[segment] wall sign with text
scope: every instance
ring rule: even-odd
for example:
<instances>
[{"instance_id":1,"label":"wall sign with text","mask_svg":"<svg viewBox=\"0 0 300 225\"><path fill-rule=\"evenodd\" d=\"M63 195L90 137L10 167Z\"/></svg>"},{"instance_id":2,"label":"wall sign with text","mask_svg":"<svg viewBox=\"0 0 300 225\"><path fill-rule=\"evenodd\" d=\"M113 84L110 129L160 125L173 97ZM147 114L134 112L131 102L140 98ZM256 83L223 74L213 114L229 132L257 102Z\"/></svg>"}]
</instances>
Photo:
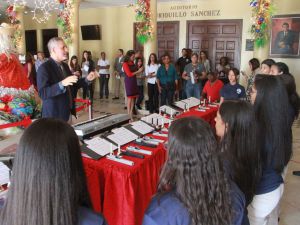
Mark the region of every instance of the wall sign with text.
<instances>
[{"instance_id":1,"label":"wall sign with text","mask_svg":"<svg viewBox=\"0 0 300 225\"><path fill-rule=\"evenodd\" d=\"M158 19L178 18L193 17L217 17L221 16L221 10L217 9L213 10L202 10L198 8L198 5L179 5L177 6L171 6L168 11L169 12L159 12L158 15Z\"/></svg>"}]
</instances>

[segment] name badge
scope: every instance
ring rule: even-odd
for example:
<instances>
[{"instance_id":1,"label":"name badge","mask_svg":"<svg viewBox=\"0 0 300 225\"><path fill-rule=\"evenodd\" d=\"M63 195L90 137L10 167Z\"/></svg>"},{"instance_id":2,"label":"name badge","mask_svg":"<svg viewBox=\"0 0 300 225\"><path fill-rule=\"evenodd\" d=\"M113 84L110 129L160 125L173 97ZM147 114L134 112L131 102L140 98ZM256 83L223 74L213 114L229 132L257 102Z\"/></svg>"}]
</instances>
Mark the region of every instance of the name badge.
<instances>
[{"instance_id":1,"label":"name badge","mask_svg":"<svg viewBox=\"0 0 300 225\"><path fill-rule=\"evenodd\" d=\"M86 72L88 72L89 68L89 66L85 65L84 66L83 70Z\"/></svg>"}]
</instances>

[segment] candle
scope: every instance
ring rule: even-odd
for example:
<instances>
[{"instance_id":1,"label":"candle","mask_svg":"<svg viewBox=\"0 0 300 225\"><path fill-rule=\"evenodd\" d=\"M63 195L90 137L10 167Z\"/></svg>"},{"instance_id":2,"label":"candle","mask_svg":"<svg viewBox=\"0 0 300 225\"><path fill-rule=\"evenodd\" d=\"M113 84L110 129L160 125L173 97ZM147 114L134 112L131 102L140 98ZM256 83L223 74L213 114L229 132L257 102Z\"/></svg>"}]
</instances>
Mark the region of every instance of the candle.
<instances>
[{"instance_id":1,"label":"candle","mask_svg":"<svg viewBox=\"0 0 300 225\"><path fill-rule=\"evenodd\" d=\"M211 96L208 97L208 102L211 103Z\"/></svg>"},{"instance_id":2,"label":"candle","mask_svg":"<svg viewBox=\"0 0 300 225\"><path fill-rule=\"evenodd\" d=\"M118 146L118 157L121 153L121 148L119 143Z\"/></svg>"},{"instance_id":3,"label":"candle","mask_svg":"<svg viewBox=\"0 0 300 225\"><path fill-rule=\"evenodd\" d=\"M163 117L161 123L162 121L162 128L164 125L164 119Z\"/></svg>"},{"instance_id":4,"label":"candle","mask_svg":"<svg viewBox=\"0 0 300 225\"><path fill-rule=\"evenodd\" d=\"M113 155L113 146L111 142L110 145L110 155Z\"/></svg>"}]
</instances>

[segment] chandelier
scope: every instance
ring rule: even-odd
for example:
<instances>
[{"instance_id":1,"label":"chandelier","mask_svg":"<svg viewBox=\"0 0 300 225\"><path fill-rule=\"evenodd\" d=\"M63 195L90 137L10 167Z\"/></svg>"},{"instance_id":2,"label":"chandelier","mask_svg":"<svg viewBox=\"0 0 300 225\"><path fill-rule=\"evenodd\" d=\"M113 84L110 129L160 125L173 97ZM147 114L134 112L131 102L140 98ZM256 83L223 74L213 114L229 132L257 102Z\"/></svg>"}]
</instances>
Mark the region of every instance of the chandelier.
<instances>
[{"instance_id":1,"label":"chandelier","mask_svg":"<svg viewBox=\"0 0 300 225\"><path fill-rule=\"evenodd\" d=\"M35 0L35 7L33 11L32 9L33 16L33 20L35 20L39 23L44 23L49 19L51 15L51 11L55 9L58 9L58 1L56 0Z\"/></svg>"},{"instance_id":2,"label":"chandelier","mask_svg":"<svg viewBox=\"0 0 300 225\"><path fill-rule=\"evenodd\" d=\"M33 13L33 17L32 19L37 21L39 23L44 23L49 19L51 15L51 11L58 9L59 3L59 1L57 0L34 0L34 7L32 11L31 12ZM26 6L26 0L7 0L7 3L12 6L15 7L22 7Z\"/></svg>"}]
</instances>

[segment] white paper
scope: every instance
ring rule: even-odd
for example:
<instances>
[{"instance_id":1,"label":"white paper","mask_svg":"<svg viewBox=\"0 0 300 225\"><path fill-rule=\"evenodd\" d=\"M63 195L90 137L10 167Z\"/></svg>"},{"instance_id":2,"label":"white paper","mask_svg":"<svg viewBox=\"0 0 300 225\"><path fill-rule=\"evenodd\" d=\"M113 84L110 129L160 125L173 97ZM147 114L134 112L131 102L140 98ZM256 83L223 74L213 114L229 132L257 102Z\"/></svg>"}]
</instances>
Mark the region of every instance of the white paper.
<instances>
[{"instance_id":1,"label":"white paper","mask_svg":"<svg viewBox=\"0 0 300 225\"><path fill-rule=\"evenodd\" d=\"M103 156L109 154L111 149L111 143L108 141L104 139L99 137L95 137L95 138L89 140L85 140L85 142L87 145L87 147L99 155ZM117 146L113 145L112 146L112 150L116 150L117 148Z\"/></svg>"},{"instance_id":2,"label":"white paper","mask_svg":"<svg viewBox=\"0 0 300 225\"><path fill-rule=\"evenodd\" d=\"M123 127L119 128L112 130L113 134L107 136L107 138L119 145L124 145L132 141L133 141L138 138L138 136L127 129Z\"/></svg>"},{"instance_id":3,"label":"white paper","mask_svg":"<svg viewBox=\"0 0 300 225\"><path fill-rule=\"evenodd\" d=\"M190 98L183 100L175 102L174 104L178 107L182 109L185 109L186 106L187 110L189 108L191 108L199 105L200 103L200 99L198 99L194 97L190 97Z\"/></svg>"},{"instance_id":4,"label":"white paper","mask_svg":"<svg viewBox=\"0 0 300 225\"><path fill-rule=\"evenodd\" d=\"M155 125L160 125L158 126L162 125L162 121L166 124L167 122L168 124L170 120L167 118L166 118L159 114L156 113L152 114L151 114L145 117L143 117L140 119L148 123Z\"/></svg>"},{"instance_id":5,"label":"white paper","mask_svg":"<svg viewBox=\"0 0 300 225\"><path fill-rule=\"evenodd\" d=\"M145 123L141 121L137 121L132 123L131 124L133 129L140 133L144 135L149 133L153 131L154 129L154 128Z\"/></svg>"},{"instance_id":6,"label":"white paper","mask_svg":"<svg viewBox=\"0 0 300 225\"><path fill-rule=\"evenodd\" d=\"M9 171L10 171L9 169L4 163L0 162L0 185L3 185L9 183L10 180L9 175Z\"/></svg>"},{"instance_id":7,"label":"white paper","mask_svg":"<svg viewBox=\"0 0 300 225\"><path fill-rule=\"evenodd\" d=\"M190 72L191 83L194 84L195 84L194 73L192 72Z\"/></svg>"},{"instance_id":8,"label":"white paper","mask_svg":"<svg viewBox=\"0 0 300 225\"><path fill-rule=\"evenodd\" d=\"M171 107L166 105L164 105L160 107L160 109L162 113L166 112L167 114L175 116L176 113L178 113L178 111Z\"/></svg>"}]
</instances>

